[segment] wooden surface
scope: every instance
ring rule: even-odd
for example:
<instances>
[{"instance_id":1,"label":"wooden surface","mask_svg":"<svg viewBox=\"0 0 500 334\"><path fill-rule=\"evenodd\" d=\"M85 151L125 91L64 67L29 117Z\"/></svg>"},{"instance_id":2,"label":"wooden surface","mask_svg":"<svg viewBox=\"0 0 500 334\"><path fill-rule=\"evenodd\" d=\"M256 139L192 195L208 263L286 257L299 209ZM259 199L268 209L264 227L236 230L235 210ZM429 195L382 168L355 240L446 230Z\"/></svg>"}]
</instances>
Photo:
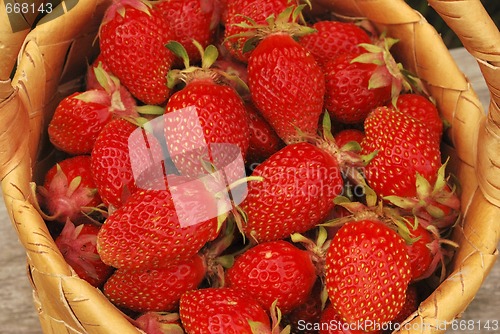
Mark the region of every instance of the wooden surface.
<instances>
[{"instance_id":1,"label":"wooden surface","mask_svg":"<svg viewBox=\"0 0 500 334\"><path fill-rule=\"evenodd\" d=\"M0 207L0 334L40 334L41 332L36 312L32 302L31 288L26 275L25 254L9 221L3 202L1 200ZM448 331L452 333L500 333L500 329L496 330L483 328L484 321L493 320L500 322L500 263L497 263L474 300L463 315L461 319L472 320L476 323L471 330L455 331ZM475 62L463 49L457 49L451 51L459 65L470 80L485 106L489 103L489 95ZM478 321L482 321L480 326Z\"/></svg>"}]
</instances>

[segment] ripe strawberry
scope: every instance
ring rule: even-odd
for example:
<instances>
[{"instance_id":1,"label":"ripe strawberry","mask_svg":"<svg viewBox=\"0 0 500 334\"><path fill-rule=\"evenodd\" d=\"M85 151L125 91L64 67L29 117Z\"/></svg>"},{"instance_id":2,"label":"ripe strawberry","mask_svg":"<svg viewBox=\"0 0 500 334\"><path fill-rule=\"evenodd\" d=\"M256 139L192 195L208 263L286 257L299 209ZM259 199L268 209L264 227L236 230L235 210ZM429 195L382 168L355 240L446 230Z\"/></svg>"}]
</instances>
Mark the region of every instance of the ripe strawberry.
<instances>
[{"instance_id":1,"label":"ripe strawberry","mask_svg":"<svg viewBox=\"0 0 500 334\"><path fill-rule=\"evenodd\" d=\"M346 53L342 53L337 56L332 58L324 65L326 93L325 94L325 106L334 121L350 124L362 122L373 108L385 104L391 97L391 87L390 83L384 83L372 87L370 84L370 79L380 66L372 63L368 63L352 62L357 57L364 53L356 50Z\"/></svg>"},{"instance_id":2,"label":"ripe strawberry","mask_svg":"<svg viewBox=\"0 0 500 334\"><path fill-rule=\"evenodd\" d=\"M396 232L377 220L361 220L347 223L339 230L332 241L327 253L325 270L326 284L330 300L334 308L341 316L343 321L349 324L370 321L374 324L381 324L394 319L401 309L404 303L406 290L411 278L410 262L405 242ZM367 331L374 328L366 328Z\"/></svg>"},{"instance_id":3,"label":"ripe strawberry","mask_svg":"<svg viewBox=\"0 0 500 334\"><path fill-rule=\"evenodd\" d=\"M101 85L97 79L95 72L95 69L100 66L104 71L110 74L111 74L111 72L108 65L106 65L101 54L99 54L92 64L89 65L87 69L86 77L85 85L86 83L86 90L98 89L102 89Z\"/></svg>"},{"instance_id":4,"label":"ripe strawberry","mask_svg":"<svg viewBox=\"0 0 500 334\"><path fill-rule=\"evenodd\" d=\"M103 202L108 206L119 207L123 204L127 197L137 189L134 180L134 176L131 163L128 142L129 137L138 127L134 124L124 119L116 119L109 122L99 134L97 138L91 154L91 166L92 176Z\"/></svg>"},{"instance_id":5,"label":"ripe strawberry","mask_svg":"<svg viewBox=\"0 0 500 334\"><path fill-rule=\"evenodd\" d=\"M249 135L248 118L243 101L235 89L223 83L224 76L218 71L210 68L217 58L218 54L217 49L213 46L209 46L203 53L202 67L193 67L189 65L189 59L185 57L186 53L182 46L177 43L171 43L167 46L180 55L184 55L185 70L174 70L168 74L173 86L179 80L185 82L185 87L172 95L167 103L165 113L165 136L169 152L178 169L185 175L207 174L200 158L211 162L217 169L222 169L234 161L236 156L240 155L244 158L248 149ZM237 179L243 175L236 175Z\"/></svg>"},{"instance_id":6,"label":"ripe strawberry","mask_svg":"<svg viewBox=\"0 0 500 334\"><path fill-rule=\"evenodd\" d=\"M248 32L248 28L241 27L240 25L245 23L251 25L253 21L258 24L266 23L266 19L272 15L278 16L282 12L288 7L292 5L297 5L297 0L272 0L263 2L258 0L234 0L228 2L225 14L225 22L224 20L225 29L224 33L225 39L224 45L233 57L242 62L247 63L251 52L245 53L243 50L245 44L248 40L250 36L240 36L236 38L229 38L229 37Z\"/></svg>"},{"instance_id":7,"label":"ripe strawberry","mask_svg":"<svg viewBox=\"0 0 500 334\"><path fill-rule=\"evenodd\" d=\"M174 60L174 55L164 46L175 37L172 31L169 22L151 8L149 2L138 0L117 0L108 8L100 27L99 42L102 58L111 70L137 99L147 104L163 104L171 93L166 83L166 76Z\"/></svg>"},{"instance_id":8,"label":"ripe strawberry","mask_svg":"<svg viewBox=\"0 0 500 334\"><path fill-rule=\"evenodd\" d=\"M300 38L300 44L310 51L320 66L324 66L328 60L342 53L358 51L365 51L357 44L366 43L370 43L371 39L367 32L355 24L337 21L324 20L316 22L311 26L317 31Z\"/></svg>"},{"instance_id":9,"label":"ripe strawberry","mask_svg":"<svg viewBox=\"0 0 500 334\"><path fill-rule=\"evenodd\" d=\"M283 314L287 314L293 309L306 301L311 292L316 279L315 267L308 252L299 249L288 242L281 240L258 244L237 257L232 267L227 271L226 282L229 287L243 290L260 302L264 309L269 310L276 299L277 305Z\"/></svg>"},{"instance_id":10,"label":"ripe strawberry","mask_svg":"<svg viewBox=\"0 0 500 334\"><path fill-rule=\"evenodd\" d=\"M403 94L398 97L396 104L396 108L400 111L406 113L415 118L424 122L438 142L440 142L443 131L443 122L435 105L427 97L420 95L407 93L409 94Z\"/></svg>"},{"instance_id":11,"label":"ripe strawberry","mask_svg":"<svg viewBox=\"0 0 500 334\"><path fill-rule=\"evenodd\" d=\"M369 154L375 151L378 152L368 165L366 169L366 176L368 184L375 192L381 196L395 195L402 197L413 197L417 196L416 183L416 177L417 173L432 184L436 180L441 163L441 156L438 143L433 138L432 134L425 124L401 112L389 107L378 107L368 116L365 122L365 138L361 144L363 154Z\"/></svg>"},{"instance_id":12,"label":"ripe strawberry","mask_svg":"<svg viewBox=\"0 0 500 334\"><path fill-rule=\"evenodd\" d=\"M252 104L248 103L245 105L249 118L249 125L250 131L249 146L247 154L247 161L254 163L258 163L262 162L284 147L284 143L278 136L274 130L269 124L261 115Z\"/></svg>"},{"instance_id":13,"label":"ripe strawberry","mask_svg":"<svg viewBox=\"0 0 500 334\"><path fill-rule=\"evenodd\" d=\"M260 327L268 328L270 333L271 326L267 313L257 301L250 295L240 290L229 288L206 288L187 292L180 298L180 310L179 312L182 323L187 334L225 333L251 334L255 333L251 328L256 326Z\"/></svg>"},{"instance_id":14,"label":"ripe strawberry","mask_svg":"<svg viewBox=\"0 0 500 334\"><path fill-rule=\"evenodd\" d=\"M62 100L57 107L51 120L48 127L48 133L51 143L60 150L73 155L90 154L92 148L99 133L110 120L115 117L133 117L137 116L136 108L136 103L130 94L120 83L116 77L112 76L105 71L102 66L93 67L94 73L94 78L99 84L97 88L83 92L74 93Z\"/></svg>"},{"instance_id":15,"label":"ripe strawberry","mask_svg":"<svg viewBox=\"0 0 500 334\"><path fill-rule=\"evenodd\" d=\"M218 24L220 12L218 5L218 0L165 0L157 3L154 7L154 11L159 12L163 19L170 23L173 35L172 39L182 44L186 50L190 60L193 62L197 62L201 60L199 51L192 41L195 40L204 48L209 45L212 41L215 29Z\"/></svg>"},{"instance_id":16,"label":"ripe strawberry","mask_svg":"<svg viewBox=\"0 0 500 334\"><path fill-rule=\"evenodd\" d=\"M112 273L114 269L102 262L97 251L96 243L99 227L89 224L82 224L77 227L68 219L60 235L55 240L56 244L63 256L65 260L73 269L79 277L96 287L101 287Z\"/></svg>"},{"instance_id":17,"label":"ripe strawberry","mask_svg":"<svg viewBox=\"0 0 500 334\"><path fill-rule=\"evenodd\" d=\"M104 292L108 299L116 305L120 307L139 312L158 311L173 311L177 305L182 294L189 290L196 289L205 276L206 268L204 261L200 256L196 255L193 257L177 264L173 264L162 269L135 270L121 269L117 269L104 285Z\"/></svg>"},{"instance_id":18,"label":"ripe strawberry","mask_svg":"<svg viewBox=\"0 0 500 334\"><path fill-rule=\"evenodd\" d=\"M103 261L117 268L130 269L153 269L164 268L192 257L209 241L214 239L217 235L217 208L214 195L210 192L200 180L186 180L172 176L168 176L168 187L164 190L139 190L131 194L127 202L111 214L102 227L98 237L98 249Z\"/></svg>"},{"instance_id":19,"label":"ripe strawberry","mask_svg":"<svg viewBox=\"0 0 500 334\"><path fill-rule=\"evenodd\" d=\"M69 218L74 224L79 224L90 219L87 215L91 214L92 210L101 204L101 199L98 193L90 172L91 160L90 156L84 155L67 158L51 168L45 175L44 185L37 188L38 194L38 201L48 215L50 220L55 220L61 223L65 223Z\"/></svg>"},{"instance_id":20,"label":"ripe strawberry","mask_svg":"<svg viewBox=\"0 0 500 334\"><path fill-rule=\"evenodd\" d=\"M313 228L318 223L329 213L333 206L333 199L342 192L343 183L337 161L330 155L321 149L309 143L299 143L286 146L254 169L252 176L258 176L263 177L263 181L249 182L248 187L248 195L241 205L247 219L243 226L244 233L250 238L260 242L270 241L285 238L296 232L301 233Z\"/></svg>"},{"instance_id":21,"label":"ripe strawberry","mask_svg":"<svg viewBox=\"0 0 500 334\"><path fill-rule=\"evenodd\" d=\"M365 136L364 132L360 130L356 129L344 129L335 134L334 137L336 143L338 147L342 148L345 145L350 142L356 142L360 144L363 140Z\"/></svg>"},{"instance_id":22,"label":"ripe strawberry","mask_svg":"<svg viewBox=\"0 0 500 334\"><path fill-rule=\"evenodd\" d=\"M316 135L318 128L318 122L323 109L323 100L325 89L324 76L321 69L309 52L288 34L276 33L268 36L261 41L252 53L248 63L248 82L253 102L284 142L288 144L304 140L297 132L298 128L304 135Z\"/></svg>"}]
</instances>

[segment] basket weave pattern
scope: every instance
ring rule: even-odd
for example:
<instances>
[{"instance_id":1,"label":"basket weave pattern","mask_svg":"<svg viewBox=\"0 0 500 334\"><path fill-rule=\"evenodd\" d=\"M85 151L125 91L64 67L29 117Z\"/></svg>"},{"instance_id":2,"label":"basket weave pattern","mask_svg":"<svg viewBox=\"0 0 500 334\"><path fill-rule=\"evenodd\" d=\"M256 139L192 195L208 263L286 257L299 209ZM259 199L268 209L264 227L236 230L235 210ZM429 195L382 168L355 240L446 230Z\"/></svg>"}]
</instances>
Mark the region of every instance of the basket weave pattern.
<instances>
[{"instance_id":1,"label":"basket weave pattern","mask_svg":"<svg viewBox=\"0 0 500 334\"><path fill-rule=\"evenodd\" d=\"M471 301L497 258L496 246L500 237L500 106L500 34L478 0L458 1L429 1L461 39L465 46L478 60L492 95L490 110L486 117L479 100L436 32L419 13L415 12L401 0L313 0L313 6L323 6L343 15L369 18L379 31L387 30L388 35L400 39L395 49L398 60L422 79L429 93L434 97L443 116L451 125L442 152L451 156L451 171L459 178L462 188L462 222L454 229L454 239L460 246L451 264L450 275L408 320L412 324L399 333L434 333L443 331L443 324L457 317ZM63 15L40 23L31 31L11 32L6 17L4 2L0 1L0 46L7 52L0 54L0 177L6 205L12 222L27 253L28 273L34 292L34 299L44 333L140 333L99 291L77 277L64 260L45 227L45 223L31 203L29 182L39 180L38 175L52 162L46 132L46 128L55 107L62 97L80 88L86 63L95 50L93 42L103 13L110 0L87 0L77 2L76 6ZM16 60L18 54L16 76L10 81L9 77Z\"/></svg>"}]
</instances>

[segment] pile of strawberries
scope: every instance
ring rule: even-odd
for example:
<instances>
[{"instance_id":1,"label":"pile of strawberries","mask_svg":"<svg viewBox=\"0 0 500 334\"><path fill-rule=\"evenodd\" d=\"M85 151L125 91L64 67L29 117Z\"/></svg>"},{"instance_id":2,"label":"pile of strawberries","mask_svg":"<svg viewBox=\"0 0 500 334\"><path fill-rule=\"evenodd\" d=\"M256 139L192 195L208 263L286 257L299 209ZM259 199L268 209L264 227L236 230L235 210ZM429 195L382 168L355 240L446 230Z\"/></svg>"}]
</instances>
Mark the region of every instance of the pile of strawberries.
<instances>
[{"instance_id":1,"label":"pile of strawberries","mask_svg":"<svg viewBox=\"0 0 500 334\"><path fill-rule=\"evenodd\" d=\"M456 187L446 173L446 163L439 150L444 126L437 109L418 80L402 67L390 52L396 40L375 33L368 21L343 21L325 12L318 16L311 6L294 0L165 0L161 1L115 0L106 12L99 31L100 56L89 66L85 89L61 100L47 129L50 140L58 152L59 162L46 174L45 183L36 188L41 211L65 259L80 277L101 290L136 326L149 333L381 333L397 329L428 293L428 286L443 279L447 261L456 245L446 237L461 212Z\"/></svg>"}]
</instances>

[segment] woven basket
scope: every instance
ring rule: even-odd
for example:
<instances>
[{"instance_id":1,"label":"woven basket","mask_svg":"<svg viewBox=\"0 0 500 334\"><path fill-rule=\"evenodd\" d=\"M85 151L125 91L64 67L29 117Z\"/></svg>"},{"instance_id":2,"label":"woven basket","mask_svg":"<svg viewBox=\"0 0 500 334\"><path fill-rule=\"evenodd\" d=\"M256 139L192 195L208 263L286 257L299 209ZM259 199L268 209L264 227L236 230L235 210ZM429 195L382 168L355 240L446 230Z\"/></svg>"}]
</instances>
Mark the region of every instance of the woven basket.
<instances>
[{"instance_id":1,"label":"woven basket","mask_svg":"<svg viewBox=\"0 0 500 334\"><path fill-rule=\"evenodd\" d=\"M7 20L3 0L0 4L0 161L0 176L5 201L13 226L26 250L29 276L34 290L34 301L44 333L141 333L99 291L77 277L61 256L50 235L41 216L32 205L30 194L30 182L40 180L38 175L52 163L51 148L47 139L46 128L55 107L62 97L80 88L87 60L96 53L93 43L100 19L109 1L103 0L78 1L64 16L54 12L39 23L35 29L12 33ZM487 118L479 101L467 80L457 67L440 37L421 15L413 10L401 0L322 0L313 2L344 15L369 18L380 31L387 29L388 35L400 39L396 51L399 60L422 79L430 93L435 99L443 117L452 125L446 136L451 145L443 145L444 153L452 155L451 168L461 181L463 221L454 229L454 239L460 246L452 261L449 276L407 321L411 324L399 333L435 333L444 331L445 324L459 316L471 301L496 260L500 220L500 128L499 93L500 37L497 29L478 0L460 1L429 1L457 33L467 48L478 60L493 97ZM9 77L18 53L17 69L11 83Z\"/></svg>"}]
</instances>

